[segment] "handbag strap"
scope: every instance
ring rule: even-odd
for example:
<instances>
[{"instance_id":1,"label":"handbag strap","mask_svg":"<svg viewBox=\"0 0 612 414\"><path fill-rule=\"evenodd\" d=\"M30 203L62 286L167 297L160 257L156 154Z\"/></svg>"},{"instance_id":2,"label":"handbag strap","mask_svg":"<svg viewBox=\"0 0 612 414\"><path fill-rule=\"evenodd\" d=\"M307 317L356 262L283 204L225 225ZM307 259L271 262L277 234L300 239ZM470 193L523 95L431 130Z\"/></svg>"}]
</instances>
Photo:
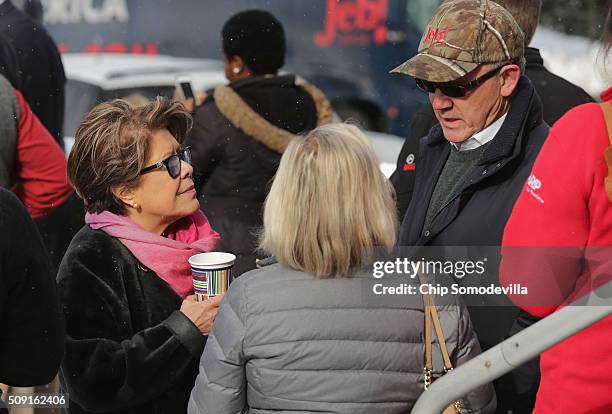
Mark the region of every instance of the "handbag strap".
<instances>
[{"instance_id":1,"label":"handbag strap","mask_svg":"<svg viewBox=\"0 0 612 414\"><path fill-rule=\"evenodd\" d=\"M438 340L439 345L442 353L445 369L447 372L453 369L446 343L441 324L439 319L437 309L433 301L430 306L430 314L436 333Z\"/></svg>"},{"instance_id":2,"label":"handbag strap","mask_svg":"<svg viewBox=\"0 0 612 414\"><path fill-rule=\"evenodd\" d=\"M436 306L432 298L427 289L422 289L423 294L425 321L425 349L426 353L425 364L425 385L426 389L432 383L433 366L432 359L432 341L431 328L432 322L434 328L443 359L445 371L447 372L453 369L439 317ZM421 285L427 285L427 280L424 274L419 271L418 276Z\"/></svg>"},{"instance_id":3,"label":"handbag strap","mask_svg":"<svg viewBox=\"0 0 612 414\"><path fill-rule=\"evenodd\" d=\"M426 356L425 363L425 367L426 375L429 375L429 383L427 386L431 383L431 373L433 372L432 353L432 346L431 323L431 319L429 309L428 293L423 295L424 305L425 334L425 352ZM421 286L423 283L421 280ZM421 275L418 276L421 278Z\"/></svg>"},{"instance_id":4,"label":"handbag strap","mask_svg":"<svg viewBox=\"0 0 612 414\"><path fill-rule=\"evenodd\" d=\"M608 132L608 136L610 141L611 146L606 149L604 153L604 157L606 161L608 168L608 175L605 179L605 186L606 190L609 199L612 203L612 102L601 102L600 106L603 113Z\"/></svg>"}]
</instances>

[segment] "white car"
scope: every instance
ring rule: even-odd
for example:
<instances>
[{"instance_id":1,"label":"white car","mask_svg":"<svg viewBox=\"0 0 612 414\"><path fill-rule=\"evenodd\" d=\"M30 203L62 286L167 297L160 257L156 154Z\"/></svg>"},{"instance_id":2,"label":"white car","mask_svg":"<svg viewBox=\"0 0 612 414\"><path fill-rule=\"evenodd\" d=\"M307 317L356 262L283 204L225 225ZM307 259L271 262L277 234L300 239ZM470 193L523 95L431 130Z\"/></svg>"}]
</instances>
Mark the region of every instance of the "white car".
<instances>
[{"instance_id":1,"label":"white car","mask_svg":"<svg viewBox=\"0 0 612 414\"><path fill-rule=\"evenodd\" d=\"M67 142L73 137L83 116L98 103L117 98L123 98L133 95L141 95L150 100L159 95L170 98L174 95L176 77L190 77L194 90L206 90L227 83L223 70L223 63L219 60L181 58L158 55L104 54L63 54L62 59L67 79L65 95L67 99L64 120L64 133Z\"/></svg>"},{"instance_id":2,"label":"white car","mask_svg":"<svg viewBox=\"0 0 612 414\"><path fill-rule=\"evenodd\" d=\"M67 79L65 94L66 104L64 120L64 138L66 150L68 154L74 141L74 136L83 116L98 103L118 98L123 98L133 95L140 95L148 99L152 99L159 95L170 98L174 96L176 79L186 77L190 79L194 91L204 91L227 83L223 69L223 64L221 60L183 58L159 55L142 55L105 53L99 54L74 54L69 53L61 55ZM387 177L393 172L403 141L400 137L392 135L368 131L366 133L372 142L376 153L381 163L381 169Z\"/></svg>"}]
</instances>

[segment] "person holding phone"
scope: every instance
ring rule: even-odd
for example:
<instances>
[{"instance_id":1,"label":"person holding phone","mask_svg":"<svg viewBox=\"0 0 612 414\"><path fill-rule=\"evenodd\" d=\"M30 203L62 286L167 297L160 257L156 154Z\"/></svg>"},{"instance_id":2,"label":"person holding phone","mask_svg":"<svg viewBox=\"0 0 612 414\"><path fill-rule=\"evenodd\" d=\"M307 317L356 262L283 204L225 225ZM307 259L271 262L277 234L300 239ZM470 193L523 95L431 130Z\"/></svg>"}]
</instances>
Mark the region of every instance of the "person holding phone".
<instances>
[{"instance_id":1,"label":"person holding phone","mask_svg":"<svg viewBox=\"0 0 612 414\"><path fill-rule=\"evenodd\" d=\"M298 84L294 75L278 75L284 63L286 51L285 34L281 23L269 12L251 9L232 16L225 24L222 31L222 46L226 76L230 83L209 92L203 104L195 110L193 129L184 142L192 147L194 173L202 208L221 237L219 249L237 255L236 274L255 268L255 230L262 225L261 210L268 188L268 184L276 172L282 153L295 136L331 121L332 112L329 102L317 88L307 83Z\"/></svg>"},{"instance_id":2,"label":"person holding phone","mask_svg":"<svg viewBox=\"0 0 612 414\"><path fill-rule=\"evenodd\" d=\"M191 79L186 76L180 76L176 78L176 90L181 101L188 101L192 104L194 103L196 98L191 84ZM189 109L194 109L189 107L185 106Z\"/></svg>"}]
</instances>

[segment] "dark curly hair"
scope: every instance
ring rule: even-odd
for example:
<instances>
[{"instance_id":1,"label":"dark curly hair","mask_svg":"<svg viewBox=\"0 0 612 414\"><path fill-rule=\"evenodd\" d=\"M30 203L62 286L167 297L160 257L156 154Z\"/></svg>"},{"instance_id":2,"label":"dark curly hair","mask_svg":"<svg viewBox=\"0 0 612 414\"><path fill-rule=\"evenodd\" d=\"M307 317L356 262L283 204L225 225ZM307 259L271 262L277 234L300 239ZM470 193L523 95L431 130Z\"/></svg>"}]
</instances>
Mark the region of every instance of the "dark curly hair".
<instances>
[{"instance_id":1,"label":"dark curly hair","mask_svg":"<svg viewBox=\"0 0 612 414\"><path fill-rule=\"evenodd\" d=\"M228 57L240 56L246 65L255 75L274 74L285 64L286 42L283 26L271 13L261 10L249 10L235 14L225 24L222 30L222 41L223 53Z\"/></svg>"}]
</instances>

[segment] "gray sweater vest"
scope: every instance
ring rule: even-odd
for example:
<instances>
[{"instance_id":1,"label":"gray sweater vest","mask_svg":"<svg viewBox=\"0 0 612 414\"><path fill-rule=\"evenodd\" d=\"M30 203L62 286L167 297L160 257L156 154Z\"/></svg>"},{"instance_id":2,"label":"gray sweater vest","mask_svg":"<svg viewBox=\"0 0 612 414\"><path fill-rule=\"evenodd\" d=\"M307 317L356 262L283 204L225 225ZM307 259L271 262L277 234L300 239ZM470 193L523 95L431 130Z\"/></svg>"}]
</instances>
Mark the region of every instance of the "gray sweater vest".
<instances>
[{"instance_id":1,"label":"gray sweater vest","mask_svg":"<svg viewBox=\"0 0 612 414\"><path fill-rule=\"evenodd\" d=\"M460 151L452 147L448 158L434 189L427 212L424 228L428 228L436 215L447 203L455 197L457 192L474 167L475 167L481 158L489 143L487 143L475 149L464 151Z\"/></svg>"}]
</instances>

